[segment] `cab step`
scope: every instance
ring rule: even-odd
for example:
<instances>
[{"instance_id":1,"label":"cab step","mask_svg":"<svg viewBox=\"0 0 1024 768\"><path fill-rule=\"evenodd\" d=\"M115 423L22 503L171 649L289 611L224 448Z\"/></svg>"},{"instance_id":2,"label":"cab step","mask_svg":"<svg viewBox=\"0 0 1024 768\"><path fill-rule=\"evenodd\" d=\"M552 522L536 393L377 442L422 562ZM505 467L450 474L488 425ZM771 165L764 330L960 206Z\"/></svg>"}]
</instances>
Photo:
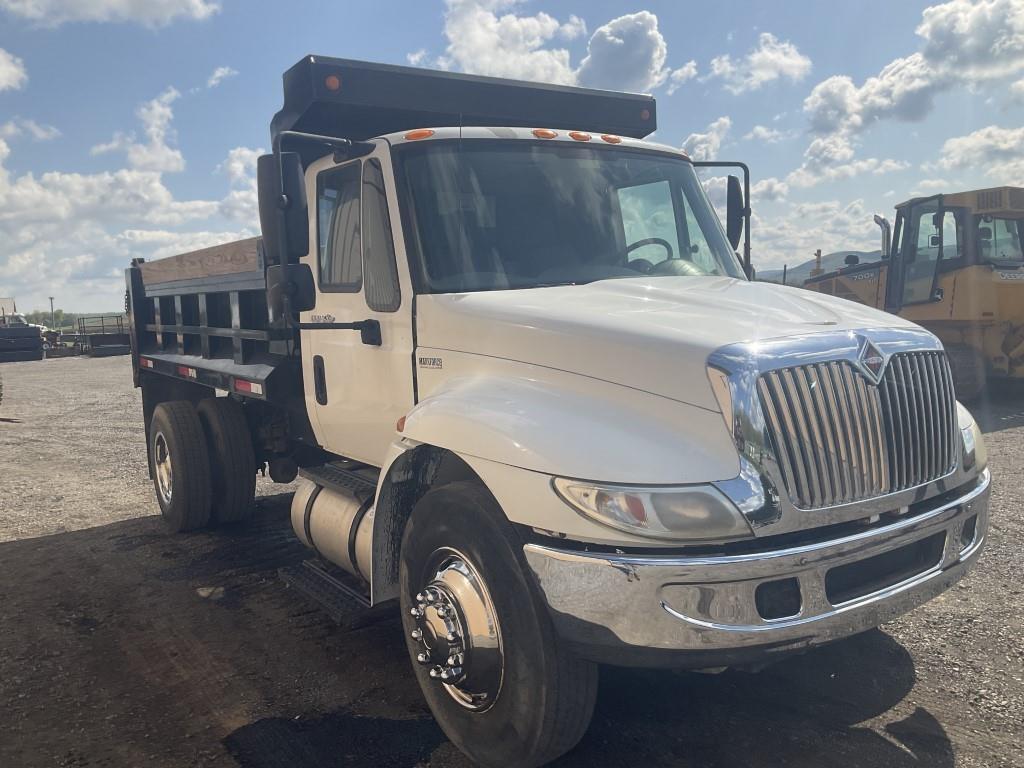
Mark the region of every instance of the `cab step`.
<instances>
[{"instance_id":1,"label":"cab step","mask_svg":"<svg viewBox=\"0 0 1024 768\"><path fill-rule=\"evenodd\" d=\"M351 629L368 625L397 614L397 601L392 600L373 606L364 591L354 584L356 580L317 559L309 559L298 565L286 567L279 570L279 575L289 588L294 589L316 603L340 626Z\"/></svg>"},{"instance_id":2,"label":"cab step","mask_svg":"<svg viewBox=\"0 0 1024 768\"><path fill-rule=\"evenodd\" d=\"M366 467L357 468L343 466L339 463L329 463L320 466L304 468L299 471L299 475L319 485L355 495L359 499L375 496L377 483L376 470Z\"/></svg>"}]
</instances>

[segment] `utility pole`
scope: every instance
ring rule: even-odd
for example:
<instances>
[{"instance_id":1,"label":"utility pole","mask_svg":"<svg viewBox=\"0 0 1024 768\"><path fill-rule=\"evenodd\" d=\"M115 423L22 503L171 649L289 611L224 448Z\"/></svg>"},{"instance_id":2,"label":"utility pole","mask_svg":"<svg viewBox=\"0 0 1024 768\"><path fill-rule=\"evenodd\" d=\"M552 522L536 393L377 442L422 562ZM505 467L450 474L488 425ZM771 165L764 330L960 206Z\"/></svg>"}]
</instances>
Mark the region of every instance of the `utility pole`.
<instances>
[{"instance_id":1,"label":"utility pole","mask_svg":"<svg viewBox=\"0 0 1024 768\"><path fill-rule=\"evenodd\" d=\"M55 327L55 321L54 306L53 301L54 303L54 297L50 296L49 298L51 310L51 329Z\"/></svg>"}]
</instances>

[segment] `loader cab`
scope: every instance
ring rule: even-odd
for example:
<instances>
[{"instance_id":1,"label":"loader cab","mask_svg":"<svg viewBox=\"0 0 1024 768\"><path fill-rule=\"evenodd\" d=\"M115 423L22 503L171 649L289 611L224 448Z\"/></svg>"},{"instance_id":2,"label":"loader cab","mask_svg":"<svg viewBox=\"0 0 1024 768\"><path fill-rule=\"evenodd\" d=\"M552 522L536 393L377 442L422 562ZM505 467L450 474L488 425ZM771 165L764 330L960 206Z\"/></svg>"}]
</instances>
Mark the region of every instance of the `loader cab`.
<instances>
[{"instance_id":1,"label":"loader cab","mask_svg":"<svg viewBox=\"0 0 1024 768\"><path fill-rule=\"evenodd\" d=\"M914 199L898 206L891 247L888 257L888 272L886 284L885 310L896 313L910 306L940 303L945 299L944 290L940 284L942 275L966 266L972 249L968 247L967 234L971 223L969 212L964 208L946 205L940 196Z\"/></svg>"}]
</instances>

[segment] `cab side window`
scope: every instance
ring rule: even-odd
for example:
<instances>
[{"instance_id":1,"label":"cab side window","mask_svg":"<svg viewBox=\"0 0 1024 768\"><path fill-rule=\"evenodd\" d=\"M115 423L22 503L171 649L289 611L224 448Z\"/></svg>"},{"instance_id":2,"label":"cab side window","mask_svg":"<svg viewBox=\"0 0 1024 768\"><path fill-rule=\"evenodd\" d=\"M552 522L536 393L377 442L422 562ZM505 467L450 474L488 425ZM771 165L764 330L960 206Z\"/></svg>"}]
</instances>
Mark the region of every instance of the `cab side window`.
<instances>
[{"instance_id":1,"label":"cab side window","mask_svg":"<svg viewBox=\"0 0 1024 768\"><path fill-rule=\"evenodd\" d=\"M370 159L363 166L363 230L362 235L365 296L368 307L373 310L383 312L393 312L399 308L401 301L390 219L381 164L377 159Z\"/></svg>"},{"instance_id":2,"label":"cab side window","mask_svg":"<svg viewBox=\"0 0 1024 768\"><path fill-rule=\"evenodd\" d=\"M332 292L359 292L363 283L360 214L360 161L318 175L318 201L319 283L321 291Z\"/></svg>"}]
</instances>

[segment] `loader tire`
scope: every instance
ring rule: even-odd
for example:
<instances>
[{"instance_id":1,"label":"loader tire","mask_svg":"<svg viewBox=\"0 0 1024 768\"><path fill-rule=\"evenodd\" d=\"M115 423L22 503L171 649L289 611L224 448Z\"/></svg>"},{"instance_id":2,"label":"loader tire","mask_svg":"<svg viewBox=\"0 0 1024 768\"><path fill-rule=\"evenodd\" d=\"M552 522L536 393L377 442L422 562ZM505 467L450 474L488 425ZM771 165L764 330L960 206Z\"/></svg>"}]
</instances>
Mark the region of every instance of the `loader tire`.
<instances>
[{"instance_id":1,"label":"loader tire","mask_svg":"<svg viewBox=\"0 0 1024 768\"><path fill-rule=\"evenodd\" d=\"M181 532L203 528L210 522L211 488L209 455L203 430L195 407L188 401L169 401L157 405L152 418L150 432L150 452L155 490L163 518L172 531Z\"/></svg>"},{"instance_id":2,"label":"loader tire","mask_svg":"<svg viewBox=\"0 0 1024 768\"><path fill-rule=\"evenodd\" d=\"M503 512L486 488L476 482L456 482L431 490L416 504L402 538L399 575L403 625L416 677L436 720L449 739L476 763L487 768L535 768L559 757L577 744L589 725L596 697L598 677L597 666L574 655L558 637L543 599L528 570L521 544ZM439 620L448 622L454 629L440 627Z\"/></svg>"},{"instance_id":3,"label":"loader tire","mask_svg":"<svg viewBox=\"0 0 1024 768\"><path fill-rule=\"evenodd\" d=\"M211 480L211 520L216 524L238 523L249 519L253 511L255 495L256 465L250 429L242 406L230 397L203 399L196 408L203 430L210 460Z\"/></svg>"}]
</instances>

